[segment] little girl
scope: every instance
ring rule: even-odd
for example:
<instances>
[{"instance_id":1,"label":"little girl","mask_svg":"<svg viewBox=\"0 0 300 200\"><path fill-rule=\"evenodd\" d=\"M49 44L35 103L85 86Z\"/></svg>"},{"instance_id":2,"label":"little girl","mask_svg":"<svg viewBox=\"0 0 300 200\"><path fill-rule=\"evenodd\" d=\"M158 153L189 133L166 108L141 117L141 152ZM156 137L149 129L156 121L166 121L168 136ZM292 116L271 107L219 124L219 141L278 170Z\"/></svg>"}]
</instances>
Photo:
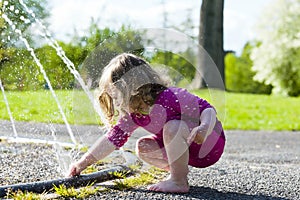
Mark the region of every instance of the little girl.
<instances>
[{"instance_id":1,"label":"little girl","mask_svg":"<svg viewBox=\"0 0 300 200\"><path fill-rule=\"evenodd\" d=\"M141 127L154 134L143 137L138 140L136 146L137 155L146 162L157 167L169 171L170 175L168 179L153 185L149 186L149 190L154 191L176 193L185 193L189 191L188 176L188 165L199 168L202 168L210 166L217 162L223 153L225 142L224 132L221 124L216 117L216 111L208 102L190 93L184 89L173 87L167 87L165 83L146 61L132 54L125 53L115 57L104 69L99 84L100 91L99 100L100 106L112 126L108 133L100 138L90 150L78 161L70 166L69 176L74 176L78 175L88 166L104 158L117 149L123 146L137 127ZM116 115L120 117L114 125Z\"/></svg>"}]
</instances>

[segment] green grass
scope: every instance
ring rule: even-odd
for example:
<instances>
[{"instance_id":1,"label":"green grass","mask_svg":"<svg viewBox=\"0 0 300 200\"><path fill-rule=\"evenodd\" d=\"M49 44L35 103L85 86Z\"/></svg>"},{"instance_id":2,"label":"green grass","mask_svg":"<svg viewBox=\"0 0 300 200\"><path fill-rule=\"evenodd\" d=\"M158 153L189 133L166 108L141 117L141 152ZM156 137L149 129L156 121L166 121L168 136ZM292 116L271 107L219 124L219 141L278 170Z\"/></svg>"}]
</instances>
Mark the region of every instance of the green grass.
<instances>
[{"instance_id":1,"label":"green grass","mask_svg":"<svg viewBox=\"0 0 300 200\"><path fill-rule=\"evenodd\" d=\"M23 200L38 200L43 199L43 195L46 195L44 194L38 194L30 192L16 191L18 192L9 192L9 193L6 197L6 199Z\"/></svg>"},{"instance_id":2,"label":"green grass","mask_svg":"<svg viewBox=\"0 0 300 200\"><path fill-rule=\"evenodd\" d=\"M297 98L293 97L287 97L271 95L261 95L249 94L233 93L223 92L223 93L215 95L215 97L220 97L225 99L225 103L223 105L222 99L219 108L220 110L226 114L221 118L225 129L256 130L300 130L300 123L299 119L300 113L300 97ZM218 99L213 98L205 91L195 91L194 93L201 97L202 96L205 98L214 100L218 102Z\"/></svg>"},{"instance_id":3,"label":"green grass","mask_svg":"<svg viewBox=\"0 0 300 200\"><path fill-rule=\"evenodd\" d=\"M117 177L119 177L119 179L114 180L114 188L120 190L125 190L133 188L140 186L145 186L159 181L163 179L167 174L167 172L158 168L154 167L152 167L145 171L142 171L132 176L127 177L126 171L125 173L113 174ZM136 168L138 167L134 166L132 167Z\"/></svg>"},{"instance_id":4,"label":"green grass","mask_svg":"<svg viewBox=\"0 0 300 200\"><path fill-rule=\"evenodd\" d=\"M9 106L12 113L14 119L18 121L30 121L52 123L64 123L62 115L54 97L53 96L50 91L39 90L41 91L15 92L10 91L5 93L8 100ZM96 113L93 111L93 107L88 98L82 91L64 90L58 90L60 91L55 91L55 93L68 122L72 124L99 124L100 120ZM0 119L9 119L9 115L4 100L4 98L0 98Z\"/></svg>"},{"instance_id":5,"label":"green grass","mask_svg":"<svg viewBox=\"0 0 300 200\"><path fill-rule=\"evenodd\" d=\"M223 123L225 129L258 130L300 130L300 122L298 119L300 115L300 98L276 96L232 93L209 90L198 90L193 93L206 99L216 107L218 112L218 116ZM7 91L6 94L14 119L18 121L30 121L52 123L64 123L61 114L55 101L50 92L41 90L32 92L17 92ZM100 120L94 111L92 106L87 97L82 91L69 91L55 91L56 94L69 123L74 124L99 124ZM9 116L4 102L4 98L0 97L0 119L4 119L9 120Z\"/></svg>"},{"instance_id":6,"label":"green grass","mask_svg":"<svg viewBox=\"0 0 300 200\"><path fill-rule=\"evenodd\" d=\"M94 187L93 184L91 184L84 187L78 188L80 189L76 189L73 187L67 188L67 187L63 185L55 186L54 184L54 187L55 193L59 195L60 197L68 199L70 198L79 199L84 199L99 192L103 192L107 190L106 189L101 187Z\"/></svg>"}]
</instances>

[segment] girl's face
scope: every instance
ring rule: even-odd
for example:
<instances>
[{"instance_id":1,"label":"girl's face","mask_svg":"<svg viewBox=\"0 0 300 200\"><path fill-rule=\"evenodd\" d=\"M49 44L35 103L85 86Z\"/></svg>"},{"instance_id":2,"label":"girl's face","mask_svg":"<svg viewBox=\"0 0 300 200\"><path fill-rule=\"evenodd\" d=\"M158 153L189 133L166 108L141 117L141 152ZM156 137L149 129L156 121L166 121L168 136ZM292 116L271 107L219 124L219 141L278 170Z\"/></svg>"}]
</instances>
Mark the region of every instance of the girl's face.
<instances>
[{"instance_id":1,"label":"girl's face","mask_svg":"<svg viewBox=\"0 0 300 200\"><path fill-rule=\"evenodd\" d=\"M143 98L135 97L137 98L132 98L130 101L130 106L129 111L132 113L137 113L146 115L150 113L149 112L150 106L145 103L142 99Z\"/></svg>"},{"instance_id":2,"label":"girl's face","mask_svg":"<svg viewBox=\"0 0 300 200\"><path fill-rule=\"evenodd\" d=\"M140 96L134 96L134 97L130 99L128 108L123 108L126 112L133 113L137 113L146 115L150 113L149 112L150 106L144 102ZM120 108L121 105L123 101L122 93L121 92L117 87L112 84L108 87L107 92L111 97L113 99L113 103L116 108Z\"/></svg>"}]
</instances>

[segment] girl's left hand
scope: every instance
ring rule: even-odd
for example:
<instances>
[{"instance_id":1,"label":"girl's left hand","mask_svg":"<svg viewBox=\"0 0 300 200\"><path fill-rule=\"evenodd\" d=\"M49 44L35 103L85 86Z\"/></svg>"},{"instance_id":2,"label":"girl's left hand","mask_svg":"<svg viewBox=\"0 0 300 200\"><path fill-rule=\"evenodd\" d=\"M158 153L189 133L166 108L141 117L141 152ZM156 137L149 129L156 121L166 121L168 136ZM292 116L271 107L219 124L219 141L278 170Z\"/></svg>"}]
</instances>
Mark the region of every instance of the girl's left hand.
<instances>
[{"instance_id":1,"label":"girl's left hand","mask_svg":"<svg viewBox=\"0 0 300 200\"><path fill-rule=\"evenodd\" d=\"M208 130L206 126L201 125L196 127L191 131L191 132L188 138L187 139L187 143L190 144L193 142L198 143L196 144L200 144L204 143L208 135Z\"/></svg>"}]
</instances>

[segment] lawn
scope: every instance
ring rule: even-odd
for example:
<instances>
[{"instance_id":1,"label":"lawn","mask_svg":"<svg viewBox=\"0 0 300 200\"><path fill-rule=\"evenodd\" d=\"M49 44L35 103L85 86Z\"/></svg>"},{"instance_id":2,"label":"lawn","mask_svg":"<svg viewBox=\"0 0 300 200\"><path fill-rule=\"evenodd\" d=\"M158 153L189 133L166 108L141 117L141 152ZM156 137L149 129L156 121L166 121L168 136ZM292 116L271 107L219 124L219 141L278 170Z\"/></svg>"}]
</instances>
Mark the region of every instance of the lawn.
<instances>
[{"instance_id":1,"label":"lawn","mask_svg":"<svg viewBox=\"0 0 300 200\"><path fill-rule=\"evenodd\" d=\"M293 97L287 97L271 95L265 95L233 93L223 92L223 98L225 98L225 102L220 110L225 112L225 116L223 119L225 129L258 130L300 130L300 123L299 119L300 113L300 97L297 98ZM194 93L199 96L203 96L206 98L210 98L206 91L195 91Z\"/></svg>"},{"instance_id":2,"label":"lawn","mask_svg":"<svg viewBox=\"0 0 300 200\"><path fill-rule=\"evenodd\" d=\"M224 125L225 129L256 130L300 130L300 123L299 119L300 113L300 98L276 96L233 93L224 92L209 90L198 90L192 92L199 96L206 99L214 105L218 111L218 116ZM6 94L12 114L14 119L20 121L31 121L51 123L63 123L62 117L55 100L49 91L45 90L31 92L17 92L7 91ZM93 111L93 107L86 96L82 91L70 90L62 90L55 92L69 123L74 124L99 124L100 120L96 113ZM4 119L9 120L9 115L2 95L0 101L0 119Z\"/></svg>"},{"instance_id":3,"label":"lawn","mask_svg":"<svg viewBox=\"0 0 300 200\"><path fill-rule=\"evenodd\" d=\"M37 91L15 92L9 91L5 93L8 100L9 106L12 113L14 119L18 121L31 121L51 123L64 123L62 115L56 102L50 91L46 90ZM93 107L85 93L81 91L71 90L59 90L54 92L55 93L61 106L62 110L70 124L99 124L100 120L96 113L94 112ZM0 119L9 119L9 115L4 100L4 98L0 98Z\"/></svg>"}]
</instances>

